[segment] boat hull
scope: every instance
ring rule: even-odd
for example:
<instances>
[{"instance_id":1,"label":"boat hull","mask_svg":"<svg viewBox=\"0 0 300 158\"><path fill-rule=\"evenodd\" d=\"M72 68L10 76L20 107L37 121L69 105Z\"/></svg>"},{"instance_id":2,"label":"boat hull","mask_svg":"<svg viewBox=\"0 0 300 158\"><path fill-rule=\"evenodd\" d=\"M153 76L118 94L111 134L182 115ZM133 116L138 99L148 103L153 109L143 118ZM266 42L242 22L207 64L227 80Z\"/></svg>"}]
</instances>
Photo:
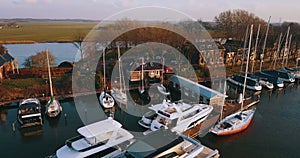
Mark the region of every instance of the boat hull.
<instances>
[{"instance_id":1,"label":"boat hull","mask_svg":"<svg viewBox=\"0 0 300 158\"><path fill-rule=\"evenodd\" d=\"M52 118L55 117L56 117L61 113L62 109L62 108L58 100L53 99L51 103L51 100L48 101L47 106L46 112L47 116Z\"/></svg>"},{"instance_id":2,"label":"boat hull","mask_svg":"<svg viewBox=\"0 0 300 158\"><path fill-rule=\"evenodd\" d=\"M246 85L246 88L251 90L258 91L262 90L262 87L260 86L250 86ZM228 78L228 81L238 86L243 86L243 83L238 82L232 79L233 78Z\"/></svg>"},{"instance_id":3,"label":"boat hull","mask_svg":"<svg viewBox=\"0 0 300 158\"><path fill-rule=\"evenodd\" d=\"M253 119L251 119L248 123L241 127L241 128L230 131L219 133L215 134L219 136L224 136L233 135L241 132L247 129L250 125Z\"/></svg>"},{"instance_id":4,"label":"boat hull","mask_svg":"<svg viewBox=\"0 0 300 158\"><path fill-rule=\"evenodd\" d=\"M111 108L113 107L115 103L114 99L110 94L103 92L102 91L99 97L100 104L105 108Z\"/></svg>"},{"instance_id":5,"label":"boat hull","mask_svg":"<svg viewBox=\"0 0 300 158\"><path fill-rule=\"evenodd\" d=\"M241 132L247 129L251 123L252 122L255 111L255 109L250 109L252 110L243 111L241 115L246 114L248 115L240 121L238 125L235 121L232 120L241 112L235 113L226 117L217 124L211 132L219 136L224 136L236 134ZM234 122L232 126L228 128L223 129L225 128L220 129L223 123Z\"/></svg>"}]
</instances>

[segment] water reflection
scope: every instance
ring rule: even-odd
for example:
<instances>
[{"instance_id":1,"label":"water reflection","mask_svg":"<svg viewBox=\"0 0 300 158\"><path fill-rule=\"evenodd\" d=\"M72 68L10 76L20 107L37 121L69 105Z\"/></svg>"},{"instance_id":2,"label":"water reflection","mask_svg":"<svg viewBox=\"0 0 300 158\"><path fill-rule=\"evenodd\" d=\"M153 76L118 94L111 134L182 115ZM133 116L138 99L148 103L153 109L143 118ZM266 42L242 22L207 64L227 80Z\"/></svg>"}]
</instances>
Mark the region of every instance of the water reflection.
<instances>
[{"instance_id":1,"label":"water reflection","mask_svg":"<svg viewBox=\"0 0 300 158\"><path fill-rule=\"evenodd\" d=\"M4 110L0 110L0 120L1 124L6 122L7 118L8 111L5 109Z\"/></svg>"}]
</instances>

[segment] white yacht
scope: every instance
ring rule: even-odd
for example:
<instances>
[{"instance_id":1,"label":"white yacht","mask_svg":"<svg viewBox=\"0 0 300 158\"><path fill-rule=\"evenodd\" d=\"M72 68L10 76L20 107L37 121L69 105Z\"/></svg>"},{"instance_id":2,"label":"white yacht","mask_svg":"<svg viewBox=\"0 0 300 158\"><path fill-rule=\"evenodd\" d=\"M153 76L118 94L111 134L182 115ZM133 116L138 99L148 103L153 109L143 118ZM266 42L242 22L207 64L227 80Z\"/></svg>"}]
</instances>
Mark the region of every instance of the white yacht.
<instances>
[{"instance_id":1,"label":"white yacht","mask_svg":"<svg viewBox=\"0 0 300 158\"><path fill-rule=\"evenodd\" d=\"M202 104L188 104L181 101L173 102L171 102L164 100L163 103L157 104L153 106L149 107L149 109L155 111L156 114L157 112L157 117L154 118L151 122L150 127L150 131L148 131L144 132L145 135L151 131L155 131L161 128L165 128L166 129L170 128L173 133L175 131L180 133L183 132L204 121L212 111L213 109L214 108L210 105Z\"/></svg>"},{"instance_id":2,"label":"white yacht","mask_svg":"<svg viewBox=\"0 0 300 158\"><path fill-rule=\"evenodd\" d=\"M172 142L165 146L160 147L162 146L157 147L154 145L144 141L138 140L131 145L128 149L124 156L127 158L138 158L142 157L147 158L192 158L199 157L202 151L203 153L204 151L204 146L198 141L194 139L178 133L179 137L175 138ZM139 150L146 150L143 152L136 152Z\"/></svg>"},{"instance_id":3,"label":"white yacht","mask_svg":"<svg viewBox=\"0 0 300 158\"><path fill-rule=\"evenodd\" d=\"M204 147L200 142L194 139L181 134L179 134L180 138L184 140L183 141L176 145L159 154L153 157L155 158L168 157L185 158L194 158L196 157L203 151Z\"/></svg>"},{"instance_id":4,"label":"white yacht","mask_svg":"<svg viewBox=\"0 0 300 158\"><path fill-rule=\"evenodd\" d=\"M66 141L66 145L65 145L56 151L56 155L52 157L65 158L81 158L91 156L106 158L119 157L124 154L125 150L134 140L133 138L134 136L126 130L122 128L121 129L122 125L118 122L109 117L108 119L97 122L80 128L76 131L81 135L70 139Z\"/></svg>"},{"instance_id":5,"label":"white yacht","mask_svg":"<svg viewBox=\"0 0 300 158\"><path fill-rule=\"evenodd\" d=\"M151 110L151 111L146 112L142 117L142 119L138 121L138 124L145 128L149 129L153 120L157 117L158 114L154 111Z\"/></svg>"}]
</instances>

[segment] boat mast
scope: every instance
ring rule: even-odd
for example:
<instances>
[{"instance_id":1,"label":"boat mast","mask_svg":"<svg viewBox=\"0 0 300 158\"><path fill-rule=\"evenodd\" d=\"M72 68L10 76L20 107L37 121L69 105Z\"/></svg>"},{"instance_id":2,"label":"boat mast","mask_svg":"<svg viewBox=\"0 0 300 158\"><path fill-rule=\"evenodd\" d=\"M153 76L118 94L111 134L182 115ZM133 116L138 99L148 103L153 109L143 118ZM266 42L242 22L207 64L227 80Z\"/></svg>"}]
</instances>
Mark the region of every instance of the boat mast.
<instances>
[{"instance_id":1,"label":"boat mast","mask_svg":"<svg viewBox=\"0 0 300 158\"><path fill-rule=\"evenodd\" d=\"M121 71L121 65L120 54L120 50L119 46L117 46L118 54L119 70L119 76L120 74L119 79L120 89L122 92L122 84Z\"/></svg>"},{"instance_id":2,"label":"boat mast","mask_svg":"<svg viewBox=\"0 0 300 158\"><path fill-rule=\"evenodd\" d=\"M145 92L144 91L144 57L142 57L142 62L141 69L142 67L141 74L142 72L141 77L142 86L141 93Z\"/></svg>"},{"instance_id":3,"label":"boat mast","mask_svg":"<svg viewBox=\"0 0 300 158\"><path fill-rule=\"evenodd\" d=\"M242 97L241 110L241 111L243 110L243 106L245 93L246 84L248 71L249 59L250 54L251 50L250 51L251 47L251 43L253 31L253 25L252 23L250 30L250 36L248 50L247 59L246 66L245 75L243 87Z\"/></svg>"},{"instance_id":4,"label":"boat mast","mask_svg":"<svg viewBox=\"0 0 300 158\"><path fill-rule=\"evenodd\" d=\"M51 75L50 66L48 53L48 49L46 49L47 64L48 68L48 74L49 80L50 90L51 98L53 98L53 93L52 82Z\"/></svg>"},{"instance_id":5,"label":"boat mast","mask_svg":"<svg viewBox=\"0 0 300 158\"><path fill-rule=\"evenodd\" d=\"M103 82L104 86L104 90L105 92L106 84L106 75L105 77L106 71L105 73L106 69L105 71L106 67L105 62L105 48L103 48L103 59L102 57L103 61L103 80L104 84Z\"/></svg>"},{"instance_id":6,"label":"boat mast","mask_svg":"<svg viewBox=\"0 0 300 158\"><path fill-rule=\"evenodd\" d=\"M222 120L223 116L223 109L225 105L225 101L226 89L226 85L227 87L226 83L226 79L224 82L224 93L223 91L224 96L223 101L223 106L222 104L221 109L220 120Z\"/></svg>"},{"instance_id":7,"label":"boat mast","mask_svg":"<svg viewBox=\"0 0 300 158\"><path fill-rule=\"evenodd\" d=\"M278 45L277 50L275 54L274 62L273 69L277 68L276 67L276 63L278 54L280 50L281 43L282 33L281 33L279 37Z\"/></svg>"},{"instance_id":8,"label":"boat mast","mask_svg":"<svg viewBox=\"0 0 300 158\"><path fill-rule=\"evenodd\" d=\"M245 49L246 49L246 45L248 41L248 35L249 25L247 25L247 27L244 41L244 45L242 59L241 64L241 68L240 72L244 71L243 70L243 64L244 60L245 56L244 58L246 52Z\"/></svg>"},{"instance_id":9,"label":"boat mast","mask_svg":"<svg viewBox=\"0 0 300 158\"><path fill-rule=\"evenodd\" d=\"M291 34L289 39L289 43L288 50L287 57L285 65L286 67L288 63L288 58L290 51L291 44L292 34Z\"/></svg>"},{"instance_id":10,"label":"boat mast","mask_svg":"<svg viewBox=\"0 0 300 158\"><path fill-rule=\"evenodd\" d=\"M284 67L284 62L285 56L288 50L287 50L289 38L290 27L289 25L287 32L285 44L284 51L282 55L282 67Z\"/></svg>"},{"instance_id":11,"label":"boat mast","mask_svg":"<svg viewBox=\"0 0 300 158\"><path fill-rule=\"evenodd\" d=\"M260 67L259 71L261 72L263 60L265 51L266 43L268 35L270 23L271 16L270 16L268 21L266 33L265 37L264 42L262 53L260 57L260 61L261 59L260 63Z\"/></svg>"},{"instance_id":12,"label":"boat mast","mask_svg":"<svg viewBox=\"0 0 300 158\"><path fill-rule=\"evenodd\" d=\"M259 24L257 34L256 40L254 53L253 55L252 64L251 71L253 74L254 68L255 60L257 52L257 48L259 35L260 31L261 24Z\"/></svg>"}]
</instances>

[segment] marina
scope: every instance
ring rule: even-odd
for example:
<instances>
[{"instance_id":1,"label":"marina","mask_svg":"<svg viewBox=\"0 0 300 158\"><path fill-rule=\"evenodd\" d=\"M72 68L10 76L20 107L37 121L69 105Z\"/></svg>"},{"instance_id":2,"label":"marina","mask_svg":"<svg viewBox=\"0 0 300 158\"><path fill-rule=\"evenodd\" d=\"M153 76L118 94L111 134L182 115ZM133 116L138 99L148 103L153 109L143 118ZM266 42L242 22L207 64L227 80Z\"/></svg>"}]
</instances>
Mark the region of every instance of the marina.
<instances>
[{"instance_id":1,"label":"marina","mask_svg":"<svg viewBox=\"0 0 300 158\"><path fill-rule=\"evenodd\" d=\"M202 144L211 148L212 149L217 149L222 157L251 157L263 155L267 157L282 156L295 157L300 154L297 149L297 146L300 145L297 139L297 133L300 132L300 127L297 122L299 118L299 108L297 98L296 96L300 95L300 86L296 84L294 85L280 90L276 89L269 91L263 90L261 94L260 101L256 108L256 113L254 116L254 120L246 131L236 135L228 137L217 137L210 133L203 137L196 136L195 138L199 139ZM1 150L9 150L16 147L22 148L22 153L17 152L4 154L4 157L10 156L14 157L18 157L22 155L32 155L29 149L41 143L44 147L40 148L40 150L35 152L35 157L44 157L53 154L57 149L63 145L66 140L76 135L77 128L81 127L82 123L78 115L75 107L73 101L69 99L62 102L61 103L63 107L63 115L56 119L50 119L45 118L43 126L20 130L18 128L14 133L11 128L11 124L15 122L16 118L17 109L15 108L1 110L1 134L0 136L3 141L8 140L12 143L2 147ZM132 124L125 124L126 128L132 129L134 128L143 132L143 128L138 126L137 122L140 117L135 119L135 118L128 117L124 121L125 116L120 116L121 111L117 107L115 114L115 118L121 122L132 122ZM288 143L283 143L284 148L277 142L282 142L283 138ZM231 148L239 149L239 151L232 153ZM264 150L266 146L269 146L268 150ZM228 107L227 111L233 110ZM248 152L248 156L243 154ZM94 106L98 107L101 105L96 105ZM274 121L276 122L276 126L274 125ZM25 142L27 146L23 146ZM244 143L241 147L240 143ZM205 126L203 123L201 127ZM254 146L251 144L258 144ZM276 150L280 148L283 150Z\"/></svg>"},{"instance_id":2,"label":"marina","mask_svg":"<svg viewBox=\"0 0 300 158\"><path fill-rule=\"evenodd\" d=\"M282 32L279 38L278 50L273 54L273 62L269 61L269 66L274 64L273 68L262 69L263 54L261 58L260 72L254 73L259 33L261 25L259 23L254 51L252 52L251 41L253 34L253 26L251 24L249 46L246 50L247 40L243 41L244 49L226 53L225 44L220 44L225 48L210 46L216 44L217 40L207 39L195 40L201 48L200 53L193 54L188 42L181 43L182 48L178 47L179 55L171 53L175 50L155 50L155 45L146 45L150 49L143 55L139 41L133 44L128 44L126 39L117 39L109 45L100 42L92 43L90 47L82 45L80 40L73 43L75 47L70 48L79 51L76 56L69 55L70 62L62 62L53 72L60 73L52 76L48 54L48 48L44 51L47 55L47 65L33 63L33 55L26 58L18 56L25 64L29 71L22 69L19 76L18 60L11 56L4 47L1 56L1 80L11 92L8 97L2 96L6 100L1 103L0 116L1 120L0 140L10 142L0 149L6 151L10 151L14 148L22 149L20 152L10 153L4 152L3 157L57 157L61 158L74 157L120 157L124 158L155 157L203 158L232 157L296 157L300 155L296 148L299 144L296 138L300 128L297 123L299 119L299 102L296 98L300 93L298 71L292 68L287 68L288 62L284 64L285 54L289 48L287 48L290 25L286 34L285 48L280 53ZM26 83L34 85L30 93L26 86L19 89L10 89L10 78L19 85ZM231 55L235 56L232 60L232 74L225 74L229 69L227 57L231 59ZM127 58L124 54L136 49L139 53ZM244 58L247 49L246 73L242 74ZM277 58L282 57L282 68L278 70ZM225 55L217 59L211 59L206 55ZM32 155L32 149L38 146L42 149ZM152 33L158 31L147 27L144 31ZM249 59L252 65L250 74L248 74ZM238 51L242 54L243 59L239 62L238 55ZM181 58L188 58L187 63L181 62ZM241 72L233 70L241 65ZM54 87L52 82L55 78L58 84ZM14 94L15 90L19 90L19 95ZM131 70L123 69L123 64ZM170 62L165 65L166 58ZM51 43L44 44L50 47Z\"/></svg>"}]
</instances>

